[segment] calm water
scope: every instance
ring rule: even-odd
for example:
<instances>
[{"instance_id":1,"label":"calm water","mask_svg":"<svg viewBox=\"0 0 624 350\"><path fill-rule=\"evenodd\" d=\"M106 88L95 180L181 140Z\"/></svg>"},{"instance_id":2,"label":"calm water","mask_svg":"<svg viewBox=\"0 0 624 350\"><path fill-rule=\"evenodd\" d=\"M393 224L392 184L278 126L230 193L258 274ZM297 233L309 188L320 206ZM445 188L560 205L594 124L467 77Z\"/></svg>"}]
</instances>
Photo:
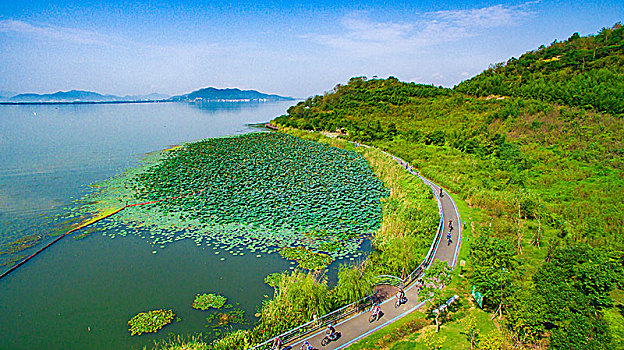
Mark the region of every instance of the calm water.
<instances>
[{"instance_id":1,"label":"calm water","mask_svg":"<svg viewBox=\"0 0 624 350\"><path fill-rule=\"evenodd\" d=\"M186 334L205 331L207 312L192 309L190 305L195 295L201 292L217 292L227 296L230 303L240 303L250 321L265 295L273 293L262 281L267 274L287 269L290 265L275 254L258 259L251 254L228 257L226 261L188 241L180 241L154 255L148 243L134 236L111 239L97 233L80 240L67 237L10 275L0 281L0 349L105 349L142 348L172 332ZM58 230L54 217L62 214L79 198L90 190L89 184L109 178L138 163L143 154L177 144L202 138L246 133L255 130L246 124L263 122L284 113L291 103L259 104L206 104L202 106L174 103L159 104L22 106L0 106L0 245L24 236ZM125 322L139 312L157 308L172 308L182 320L168 326L155 335L130 336ZM10 260L11 255L0 255L0 263Z\"/></svg>"}]
</instances>

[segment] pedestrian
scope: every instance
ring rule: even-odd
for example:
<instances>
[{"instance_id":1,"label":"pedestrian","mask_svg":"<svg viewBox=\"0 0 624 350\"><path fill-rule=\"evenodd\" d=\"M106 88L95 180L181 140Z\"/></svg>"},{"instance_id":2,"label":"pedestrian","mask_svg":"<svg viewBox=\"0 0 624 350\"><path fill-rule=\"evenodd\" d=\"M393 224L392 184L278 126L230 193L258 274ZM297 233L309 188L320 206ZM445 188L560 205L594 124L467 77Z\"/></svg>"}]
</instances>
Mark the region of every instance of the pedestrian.
<instances>
[{"instance_id":1,"label":"pedestrian","mask_svg":"<svg viewBox=\"0 0 624 350\"><path fill-rule=\"evenodd\" d=\"M440 190L439 195L441 197L443 197L443 190L440 186Z\"/></svg>"}]
</instances>

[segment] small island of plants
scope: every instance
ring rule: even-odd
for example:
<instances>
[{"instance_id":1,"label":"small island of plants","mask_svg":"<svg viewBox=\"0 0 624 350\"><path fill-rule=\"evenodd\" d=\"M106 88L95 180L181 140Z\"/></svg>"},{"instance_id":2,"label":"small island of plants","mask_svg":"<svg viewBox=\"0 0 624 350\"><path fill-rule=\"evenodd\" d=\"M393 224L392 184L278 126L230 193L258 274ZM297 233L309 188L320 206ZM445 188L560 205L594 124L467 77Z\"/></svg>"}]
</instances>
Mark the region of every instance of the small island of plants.
<instances>
[{"instance_id":1,"label":"small island of plants","mask_svg":"<svg viewBox=\"0 0 624 350\"><path fill-rule=\"evenodd\" d=\"M132 336L136 335L140 335L144 333L156 332L166 325L172 322L175 316L172 310L166 310L153 310L140 313L132 318L128 322L129 330Z\"/></svg>"},{"instance_id":2,"label":"small island of plants","mask_svg":"<svg viewBox=\"0 0 624 350\"><path fill-rule=\"evenodd\" d=\"M192 305L193 308L203 310L207 310L211 308L220 309L226 302L227 298L220 295L203 293L205 294L198 294L195 299Z\"/></svg>"}]
</instances>

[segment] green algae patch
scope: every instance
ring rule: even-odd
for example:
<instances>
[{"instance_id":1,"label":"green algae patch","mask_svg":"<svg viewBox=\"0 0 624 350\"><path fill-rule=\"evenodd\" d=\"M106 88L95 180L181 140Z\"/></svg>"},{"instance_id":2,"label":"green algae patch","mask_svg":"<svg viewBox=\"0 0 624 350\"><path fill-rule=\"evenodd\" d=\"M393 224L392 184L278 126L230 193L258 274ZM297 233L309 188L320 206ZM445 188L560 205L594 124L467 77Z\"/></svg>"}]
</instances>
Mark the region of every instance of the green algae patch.
<instances>
[{"instance_id":1,"label":"green algae patch","mask_svg":"<svg viewBox=\"0 0 624 350\"><path fill-rule=\"evenodd\" d=\"M209 294L203 293L205 294L198 294L192 304L193 308L202 310L206 310L210 308L220 309L226 302L227 298L219 295L213 294Z\"/></svg>"},{"instance_id":2,"label":"green algae patch","mask_svg":"<svg viewBox=\"0 0 624 350\"><path fill-rule=\"evenodd\" d=\"M37 234L26 236L18 239L5 245L0 252L0 256L2 254L9 254L21 252L36 245L36 244L42 240L42 236Z\"/></svg>"},{"instance_id":3,"label":"green algae patch","mask_svg":"<svg viewBox=\"0 0 624 350\"><path fill-rule=\"evenodd\" d=\"M313 252L308 249L304 247L285 247L280 250L280 255L288 260L292 260L296 261L301 268L311 270L320 270L325 268L333 262L333 258L326 254Z\"/></svg>"},{"instance_id":4,"label":"green algae patch","mask_svg":"<svg viewBox=\"0 0 624 350\"><path fill-rule=\"evenodd\" d=\"M175 316L172 310L154 310L140 313L132 318L128 321L129 330L132 336L147 333L156 332L166 325L172 322Z\"/></svg>"},{"instance_id":5,"label":"green algae patch","mask_svg":"<svg viewBox=\"0 0 624 350\"><path fill-rule=\"evenodd\" d=\"M206 249L238 256L251 253L259 258L279 251L279 247L303 246L313 252L325 251L332 259L346 259L357 256L357 251L366 237L379 228L381 219L381 199L389 195L389 191L374 174L361 154L279 133L255 133L231 137L208 139L191 143L156 154L150 154L139 167L130 169L118 176L93 186L95 191L81 199L80 217L96 217L103 212L131 205L100 223L110 236L132 234L149 241L155 249L165 249L167 245L178 240L189 239Z\"/></svg>"}]
</instances>

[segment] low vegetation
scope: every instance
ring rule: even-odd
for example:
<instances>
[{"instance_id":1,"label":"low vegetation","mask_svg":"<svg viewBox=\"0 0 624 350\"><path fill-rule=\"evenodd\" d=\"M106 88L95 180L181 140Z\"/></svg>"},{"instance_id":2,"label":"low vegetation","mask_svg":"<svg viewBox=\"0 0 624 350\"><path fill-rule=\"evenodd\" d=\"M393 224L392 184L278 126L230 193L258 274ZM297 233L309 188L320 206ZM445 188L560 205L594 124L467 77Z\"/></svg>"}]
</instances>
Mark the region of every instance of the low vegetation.
<instances>
[{"instance_id":1,"label":"low vegetation","mask_svg":"<svg viewBox=\"0 0 624 350\"><path fill-rule=\"evenodd\" d=\"M303 269L312 270L321 270L327 268L327 266L333 262L333 258L327 254L311 252L310 250L304 247L285 247L280 250L280 255L288 260L292 260L296 261L299 267Z\"/></svg>"}]
</instances>

